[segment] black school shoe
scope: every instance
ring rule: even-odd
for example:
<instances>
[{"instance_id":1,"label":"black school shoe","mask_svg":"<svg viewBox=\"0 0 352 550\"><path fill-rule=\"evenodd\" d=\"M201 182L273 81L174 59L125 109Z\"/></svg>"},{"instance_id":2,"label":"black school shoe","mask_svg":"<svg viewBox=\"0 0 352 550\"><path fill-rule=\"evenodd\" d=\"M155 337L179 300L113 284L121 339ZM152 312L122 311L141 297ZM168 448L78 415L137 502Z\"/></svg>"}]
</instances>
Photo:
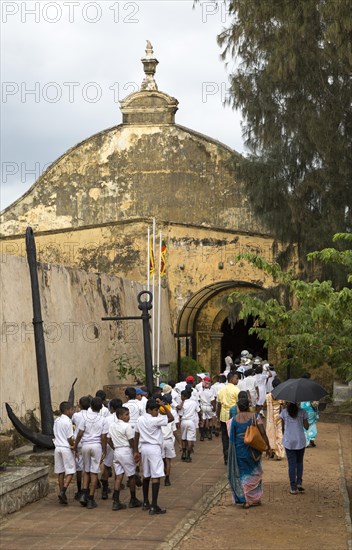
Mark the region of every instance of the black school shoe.
<instances>
[{"instance_id":1,"label":"black school shoe","mask_svg":"<svg viewBox=\"0 0 352 550\"><path fill-rule=\"evenodd\" d=\"M65 505L69 504L68 503L67 497L64 491L60 491L60 494L59 492L58 498L61 504Z\"/></svg>"},{"instance_id":2,"label":"black school shoe","mask_svg":"<svg viewBox=\"0 0 352 550\"><path fill-rule=\"evenodd\" d=\"M112 510L115 511L126 509L127 507L126 505L118 501L113 501Z\"/></svg>"},{"instance_id":3,"label":"black school shoe","mask_svg":"<svg viewBox=\"0 0 352 550\"><path fill-rule=\"evenodd\" d=\"M158 506L154 507L150 507L149 512L150 515L155 515L164 514L166 513L166 509L161 508Z\"/></svg>"},{"instance_id":4,"label":"black school shoe","mask_svg":"<svg viewBox=\"0 0 352 550\"><path fill-rule=\"evenodd\" d=\"M142 507L142 503L139 499L135 498L131 498L129 503L128 506L130 508L137 508Z\"/></svg>"},{"instance_id":5,"label":"black school shoe","mask_svg":"<svg viewBox=\"0 0 352 550\"><path fill-rule=\"evenodd\" d=\"M89 499L87 502L87 509L93 509L97 507L98 506L95 500L93 499Z\"/></svg>"},{"instance_id":6,"label":"black school shoe","mask_svg":"<svg viewBox=\"0 0 352 550\"><path fill-rule=\"evenodd\" d=\"M79 500L80 504L83 506L87 506L87 496L86 492L82 492L80 497Z\"/></svg>"},{"instance_id":7,"label":"black school shoe","mask_svg":"<svg viewBox=\"0 0 352 550\"><path fill-rule=\"evenodd\" d=\"M149 510L150 508L150 504L147 500L146 502L143 502L142 505L142 510L145 511Z\"/></svg>"}]
</instances>

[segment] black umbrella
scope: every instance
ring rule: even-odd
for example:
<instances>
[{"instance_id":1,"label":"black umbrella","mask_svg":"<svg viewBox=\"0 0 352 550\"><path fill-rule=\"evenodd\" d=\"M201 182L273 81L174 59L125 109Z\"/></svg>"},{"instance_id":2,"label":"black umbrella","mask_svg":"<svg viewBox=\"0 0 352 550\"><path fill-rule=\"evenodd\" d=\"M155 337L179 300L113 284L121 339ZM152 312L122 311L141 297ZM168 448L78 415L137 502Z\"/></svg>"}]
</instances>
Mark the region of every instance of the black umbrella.
<instances>
[{"instance_id":1,"label":"black umbrella","mask_svg":"<svg viewBox=\"0 0 352 550\"><path fill-rule=\"evenodd\" d=\"M303 378L298 379L290 379L278 385L272 392L272 398L279 400L283 400L294 403L305 401L317 401L329 393L319 384L309 379Z\"/></svg>"}]
</instances>

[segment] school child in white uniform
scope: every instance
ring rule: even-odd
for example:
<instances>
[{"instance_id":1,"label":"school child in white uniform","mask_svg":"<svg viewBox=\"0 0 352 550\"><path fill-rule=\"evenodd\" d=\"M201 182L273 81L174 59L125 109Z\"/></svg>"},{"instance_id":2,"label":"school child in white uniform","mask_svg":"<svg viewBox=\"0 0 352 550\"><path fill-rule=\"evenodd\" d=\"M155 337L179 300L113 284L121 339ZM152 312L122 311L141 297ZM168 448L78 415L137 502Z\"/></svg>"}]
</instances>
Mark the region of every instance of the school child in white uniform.
<instances>
[{"instance_id":1,"label":"school child in white uniform","mask_svg":"<svg viewBox=\"0 0 352 550\"><path fill-rule=\"evenodd\" d=\"M116 477L115 478L112 510L115 511L126 509L126 505L120 502L120 493L122 478L125 473L129 480L130 497L129 508L136 508L142 506L142 502L136 498L136 485L135 481L136 467L136 460L138 460L138 449L135 443L134 431L129 421L129 409L125 407L121 407L117 409L116 417L116 421L110 424L109 431L108 442L113 450L113 463Z\"/></svg>"},{"instance_id":2,"label":"school child in white uniform","mask_svg":"<svg viewBox=\"0 0 352 550\"><path fill-rule=\"evenodd\" d=\"M191 393L188 389L181 392L181 404L177 407L181 420L182 457L180 458L186 462L192 462L191 453L193 452L194 442L196 439L196 429L197 427L195 417L199 418L200 408L198 402L191 398Z\"/></svg>"},{"instance_id":3,"label":"school child in white uniform","mask_svg":"<svg viewBox=\"0 0 352 550\"><path fill-rule=\"evenodd\" d=\"M106 392L105 392L102 390L98 390L95 395L95 397L99 397L102 401L102 407L100 411L100 413L102 416L107 417L110 413L109 409L108 408L104 403L106 400ZM90 407L89 409L90 413L92 410Z\"/></svg>"},{"instance_id":4,"label":"school child in white uniform","mask_svg":"<svg viewBox=\"0 0 352 550\"><path fill-rule=\"evenodd\" d=\"M171 486L170 476L171 472L171 459L176 457L175 446L175 434L177 430L175 421L173 421L164 426L162 426L163 440L162 456L164 463L165 478L164 483L165 486Z\"/></svg>"},{"instance_id":5,"label":"school child in white uniform","mask_svg":"<svg viewBox=\"0 0 352 550\"><path fill-rule=\"evenodd\" d=\"M86 416L87 412L90 407L91 398L88 396L82 396L79 401L80 410L75 412L72 417L72 422L74 430L74 436L77 436L78 432L78 426ZM76 477L77 491L74 496L75 500L79 500L81 496L82 492L82 482L83 464L82 447L81 442L77 448L75 455Z\"/></svg>"},{"instance_id":6,"label":"school child in white uniform","mask_svg":"<svg viewBox=\"0 0 352 550\"><path fill-rule=\"evenodd\" d=\"M141 388L137 387L136 390L136 398L139 402L140 410L140 414L144 414L146 411L147 396L148 394Z\"/></svg>"},{"instance_id":7,"label":"school child in white uniform","mask_svg":"<svg viewBox=\"0 0 352 550\"><path fill-rule=\"evenodd\" d=\"M256 369L255 380L256 378L256 384L258 388L259 393L256 406L257 412L262 413L262 408L266 400L266 386L268 378L272 377L269 367L269 364L261 366L257 366Z\"/></svg>"},{"instance_id":8,"label":"school child in white uniform","mask_svg":"<svg viewBox=\"0 0 352 550\"><path fill-rule=\"evenodd\" d=\"M204 441L206 436L210 441L212 438L212 432L210 423L213 417L215 411L216 399L216 394L211 385L211 381L210 377L205 376L202 382L202 386L198 392L199 394L199 402L201 414L200 427L200 441Z\"/></svg>"},{"instance_id":9,"label":"school child in white uniform","mask_svg":"<svg viewBox=\"0 0 352 550\"><path fill-rule=\"evenodd\" d=\"M102 400L98 397L94 397L91 402L91 413L89 410L86 417L78 426L79 430L75 444L75 452L82 439L82 450L84 469L83 485L82 494L80 498L80 503L88 509L94 509L97 505L94 496L97 483L101 460L105 458L106 454L107 438L108 428L106 418L100 414L102 406Z\"/></svg>"},{"instance_id":10,"label":"school child in white uniform","mask_svg":"<svg viewBox=\"0 0 352 550\"><path fill-rule=\"evenodd\" d=\"M143 510L149 510L150 515L167 513L165 509L159 507L157 503L160 485L160 478L164 477L164 466L162 457L163 437L161 428L174 420L172 413L168 408L164 408L165 414L159 414L159 406L164 404L159 398L147 400L146 413L138 419L135 429L136 446L140 445L140 452L142 463L144 479L143 480ZM150 480L152 483L152 501L150 506L149 497L149 490Z\"/></svg>"},{"instance_id":11,"label":"school child in white uniform","mask_svg":"<svg viewBox=\"0 0 352 550\"><path fill-rule=\"evenodd\" d=\"M66 491L76 470L75 465L75 461L73 449L74 444L73 433L73 428L71 419L73 411L72 405L68 402L62 402L60 405L61 416L54 421L54 443L55 447L54 460L54 466L55 472L58 476L59 492L58 498L61 504L67 505L68 503Z\"/></svg>"},{"instance_id":12,"label":"school child in white uniform","mask_svg":"<svg viewBox=\"0 0 352 550\"><path fill-rule=\"evenodd\" d=\"M128 400L123 406L128 408L130 413L129 418L129 422L134 430L138 419L142 414L142 410L140 401L136 397L136 389L133 387L129 387L125 389L125 394Z\"/></svg>"},{"instance_id":13,"label":"school child in white uniform","mask_svg":"<svg viewBox=\"0 0 352 550\"><path fill-rule=\"evenodd\" d=\"M108 480L111 475L111 470L113 463L113 450L111 446L107 445L106 455L103 462L103 472L100 479L102 487L102 500L108 500L108 493L109 489L108 484ZM119 399L112 399L109 404L110 414L106 418L107 425L108 431L112 423L117 422L116 412L118 408L122 407L122 401Z\"/></svg>"},{"instance_id":14,"label":"school child in white uniform","mask_svg":"<svg viewBox=\"0 0 352 550\"><path fill-rule=\"evenodd\" d=\"M256 379L255 372L253 369L249 369L249 370L245 372L245 380L244 378L245 384L243 390L246 391L248 396L250 400L251 405L254 409L253 413L254 412L255 412L256 405L259 394L259 392Z\"/></svg>"}]
</instances>

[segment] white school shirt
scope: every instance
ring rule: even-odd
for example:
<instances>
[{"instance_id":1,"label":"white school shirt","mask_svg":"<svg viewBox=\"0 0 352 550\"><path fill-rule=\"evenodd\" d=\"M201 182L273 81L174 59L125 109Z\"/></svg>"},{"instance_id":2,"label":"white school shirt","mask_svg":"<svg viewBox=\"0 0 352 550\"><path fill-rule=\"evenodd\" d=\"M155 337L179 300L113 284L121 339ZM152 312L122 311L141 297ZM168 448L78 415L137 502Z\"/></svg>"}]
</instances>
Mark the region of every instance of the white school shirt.
<instances>
[{"instance_id":1,"label":"white school shirt","mask_svg":"<svg viewBox=\"0 0 352 550\"><path fill-rule=\"evenodd\" d=\"M167 422L169 423L165 426L162 426L162 430L163 438L164 440L168 439L172 439L174 443L175 440L174 433L177 429L174 421L171 422Z\"/></svg>"},{"instance_id":2,"label":"white school shirt","mask_svg":"<svg viewBox=\"0 0 352 550\"><path fill-rule=\"evenodd\" d=\"M141 400L139 400L140 414L141 415L145 413L146 411L146 405L148 400L144 395L143 397L142 395Z\"/></svg>"},{"instance_id":3,"label":"white school shirt","mask_svg":"<svg viewBox=\"0 0 352 550\"><path fill-rule=\"evenodd\" d=\"M142 411L140 403L141 402L136 399L131 399L122 405L127 408L128 408L130 413L130 417L129 422L134 429L138 419L141 415Z\"/></svg>"},{"instance_id":4,"label":"white school shirt","mask_svg":"<svg viewBox=\"0 0 352 550\"><path fill-rule=\"evenodd\" d=\"M139 444L149 444L162 446L163 442L163 436L161 428L162 426L166 426L168 423L168 419L166 415L157 414L159 415L155 417L148 413L146 413L138 418L137 423L135 427L135 432L140 433Z\"/></svg>"},{"instance_id":5,"label":"white school shirt","mask_svg":"<svg viewBox=\"0 0 352 550\"><path fill-rule=\"evenodd\" d=\"M77 435L79 427L78 429L78 427L81 422L82 424L82 420L87 416L88 412L88 410L86 410L82 409L82 410L75 412L72 417L72 423L75 427L74 428L75 435Z\"/></svg>"},{"instance_id":6,"label":"white school shirt","mask_svg":"<svg viewBox=\"0 0 352 550\"><path fill-rule=\"evenodd\" d=\"M186 381L181 381L176 384L174 389L180 394L185 389L187 384Z\"/></svg>"},{"instance_id":7,"label":"white school shirt","mask_svg":"<svg viewBox=\"0 0 352 550\"><path fill-rule=\"evenodd\" d=\"M212 401L216 399L216 394L213 388L211 387L209 388L202 388L199 392L199 397L200 405L206 405L210 406Z\"/></svg>"},{"instance_id":8,"label":"white school shirt","mask_svg":"<svg viewBox=\"0 0 352 550\"><path fill-rule=\"evenodd\" d=\"M182 416L182 420L196 420L197 414L200 410L199 403L194 400L190 399L186 399L183 403L183 405L179 412L180 416Z\"/></svg>"},{"instance_id":9,"label":"white school shirt","mask_svg":"<svg viewBox=\"0 0 352 550\"><path fill-rule=\"evenodd\" d=\"M212 384L212 389L215 391L216 397L217 398L218 393L220 389L224 387L227 384L223 383L217 382L213 385Z\"/></svg>"},{"instance_id":10,"label":"white school shirt","mask_svg":"<svg viewBox=\"0 0 352 550\"><path fill-rule=\"evenodd\" d=\"M233 360L230 355L226 356L224 362L225 360L225 371L231 371L233 367Z\"/></svg>"},{"instance_id":11,"label":"white school shirt","mask_svg":"<svg viewBox=\"0 0 352 550\"><path fill-rule=\"evenodd\" d=\"M265 401L266 395L266 384L268 376L268 374L263 372L263 373L259 374L255 374L256 385L257 385L259 392L258 405L263 405Z\"/></svg>"},{"instance_id":12,"label":"white school shirt","mask_svg":"<svg viewBox=\"0 0 352 550\"><path fill-rule=\"evenodd\" d=\"M240 390L241 391L247 391L247 378L245 378L240 380L239 379L237 386Z\"/></svg>"},{"instance_id":13,"label":"white school shirt","mask_svg":"<svg viewBox=\"0 0 352 550\"><path fill-rule=\"evenodd\" d=\"M199 392L196 388L192 388L191 398L189 398L197 402L198 404L199 402L199 397L200 399Z\"/></svg>"},{"instance_id":14,"label":"white school shirt","mask_svg":"<svg viewBox=\"0 0 352 550\"><path fill-rule=\"evenodd\" d=\"M111 413L106 417L106 421L108 430L109 432L110 427L112 424L117 422L118 420L116 413Z\"/></svg>"},{"instance_id":15,"label":"white school shirt","mask_svg":"<svg viewBox=\"0 0 352 550\"><path fill-rule=\"evenodd\" d=\"M245 378L246 382L246 390L250 392L251 393L255 392L256 394L255 389L257 386L255 376L249 376Z\"/></svg>"},{"instance_id":16,"label":"white school shirt","mask_svg":"<svg viewBox=\"0 0 352 550\"><path fill-rule=\"evenodd\" d=\"M181 398L179 392L178 392L173 388L171 392L172 398L174 403L175 401L176 405L179 405L181 402Z\"/></svg>"},{"instance_id":17,"label":"white school shirt","mask_svg":"<svg viewBox=\"0 0 352 550\"><path fill-rule=\"evenodd\" d=\"M266 388L266 392L268 393L272 391L273 390L273 386L272 385L273 381L277 375L278 374L274 371L276 370L270 370L272 376L267 379Z\"/></svg>"},{"instance_id":18,"label":"white school shirt","mask_svg":"<svg viewBox=\"0 0 352 550\"><path fill-rule=\"evenodd\" d=\"M63 447L70 448L70 445L68 441L69 438L73 437L73 428L71 420L67 415L63 414L55 420L54 425L54 441L55 447Z\"/></svg>"},{"instance_id":19,"label":"white school shirt","mask_svg":"<svg viewBox=\"0 0 352 550\"><path fill-rule=\"evenodd\" d=\"M110 414L110 412L108 408L104 405L102 405L102 407L99 413L101 416L106 417ZM88 410L89 412L93 412L90 406Z\"/></svg>"},{"instance_id":20,"label":"white school shirt","mask_svg":"<svg viewBox=\"0 0 352 550\"><path fill-rule=\"evenodd\" d=\"M108 433L108 427L106 418L99 413L101 412L93 412L88 410L86 417L82 419L82 422L78 425L78 429L84 431L81 441L82 445L87 444L101 444L101 435Z\"/></svg>"},{"instance_id":21,"label":"white school shirt","mask_svg":"<svg viewBox=\"0 0 352 550\"><path fill-rule=\"evenodd\" d=\"M129 440L134 438L134 431L131 425L127 422L125 422L117 418L116 421L110 424L109 431L109 436L113 442L114 448L130 447Z\"/></svg>"}]
</instances>

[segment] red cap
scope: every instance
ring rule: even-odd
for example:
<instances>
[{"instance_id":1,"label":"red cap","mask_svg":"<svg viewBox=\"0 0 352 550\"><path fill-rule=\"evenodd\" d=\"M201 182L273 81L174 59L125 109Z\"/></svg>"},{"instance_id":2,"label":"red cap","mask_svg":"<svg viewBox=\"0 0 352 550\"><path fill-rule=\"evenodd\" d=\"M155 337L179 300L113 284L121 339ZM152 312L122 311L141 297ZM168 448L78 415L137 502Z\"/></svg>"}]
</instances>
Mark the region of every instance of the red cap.
<instances>
[{"instance_id":1,"label":"red cap","mask_svg":"<svg viewBox=\"0 0 352 550\"><path fill-rule=\"evenodd\" d=\"M210 377L206 376L203 378L203 381L210 382L211 381Z\"/></svg>"},{"instance_id":2,"label":"red cap","mask_svg":"<svg viewBox=\"0 0 352 550\"><path fill-rule=\"evenodd\" d=\"M194 378L193 376L190 376L186 377L186 382L194 382Z\"/></svg>"}]
</instances>

